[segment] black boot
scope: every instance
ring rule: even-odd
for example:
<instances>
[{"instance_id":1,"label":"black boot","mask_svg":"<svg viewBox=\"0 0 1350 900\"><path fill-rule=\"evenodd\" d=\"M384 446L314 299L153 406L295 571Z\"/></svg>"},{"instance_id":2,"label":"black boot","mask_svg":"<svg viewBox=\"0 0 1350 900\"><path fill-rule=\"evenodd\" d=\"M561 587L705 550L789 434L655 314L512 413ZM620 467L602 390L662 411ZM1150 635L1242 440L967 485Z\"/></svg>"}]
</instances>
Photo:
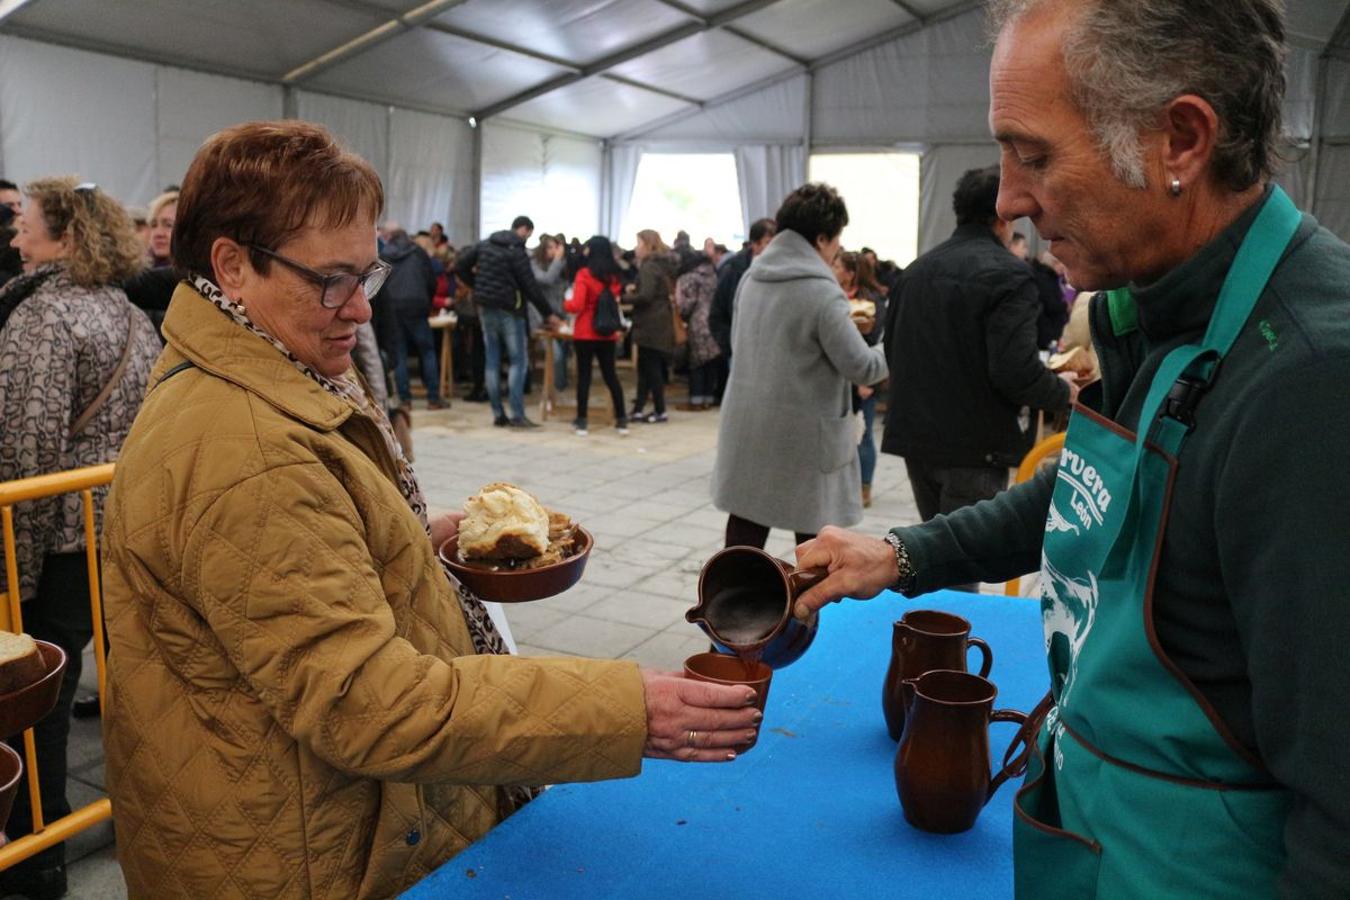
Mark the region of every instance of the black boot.
<instances>
[{"instance_id":1,"label":"black boot","mask_svg":"<svg viewBox=\"0 0 1350 900\"><path fill-rule=\"evenodd\" d=\"M76 719L98 718L101 714L100 698L97 692L77 699L72 703L72 717Z\"/></svg>"}]
</instances>

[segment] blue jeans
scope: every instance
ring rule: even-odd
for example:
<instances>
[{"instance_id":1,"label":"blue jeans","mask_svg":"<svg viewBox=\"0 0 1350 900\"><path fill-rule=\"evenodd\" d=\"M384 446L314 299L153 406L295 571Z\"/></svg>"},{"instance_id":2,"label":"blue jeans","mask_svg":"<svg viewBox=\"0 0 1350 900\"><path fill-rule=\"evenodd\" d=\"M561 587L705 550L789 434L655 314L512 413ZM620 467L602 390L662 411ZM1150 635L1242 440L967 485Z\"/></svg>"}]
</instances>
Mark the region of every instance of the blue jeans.
<instances>
[{"instance_id":1,"label":"blue jeans","mask_svg":"<svg viewBox=\"0 0 1350 900\"><path fill-rule=\"evenodd\" d=\"M554 358L554 385L556 390L566 390L568 386L568 361L571 354L571 342L560 340L553 340Z\"/></svg>"},{"instance_id":2,"label":"blue jeans","mask_svg":"<svg viewBox=\"0 0 1350 900\"><path fill-rule=\"evenodd\" d=\"M428 401L435 404L440 401L439 390L440 376L434 336L426 316L418 313L397 313L394 320L397 334L393 349L393 359L396 387L401 403L410 404L412 397L407 361L409 340L414 344L420 360L422 378L426 386Z\"/></svg>"},{"instance_id":3,"label":"blue jeans","mask_svg":"<svg viewBox=\"0 0 1350 900\"><path fill-rule=\"evenodd\" d=\"M489 401L495 416L500 417L504 415L500 394L501 345L505 343L509 366L508 385L509 389L510 419L524 419L524 386L527 362L526 347L526 320L503 310L481 307L479 311L485 342L485 353L486 385Z\"/></svg>"},{"instance_id":4,"label":"blue jeans","mask_svg":"<svg viewBox=\"0 0 1350 900\"><path fill-rule=\"evenodd\" d=\"M858 452L861 469L861 484L870 485L873 479L877 460L877 452L873 437L873 430L877 401L875 393L871 397L860 401L860 408L864 418L864 431L862 439L858 447Z\"/></svg>"}]
</instances>

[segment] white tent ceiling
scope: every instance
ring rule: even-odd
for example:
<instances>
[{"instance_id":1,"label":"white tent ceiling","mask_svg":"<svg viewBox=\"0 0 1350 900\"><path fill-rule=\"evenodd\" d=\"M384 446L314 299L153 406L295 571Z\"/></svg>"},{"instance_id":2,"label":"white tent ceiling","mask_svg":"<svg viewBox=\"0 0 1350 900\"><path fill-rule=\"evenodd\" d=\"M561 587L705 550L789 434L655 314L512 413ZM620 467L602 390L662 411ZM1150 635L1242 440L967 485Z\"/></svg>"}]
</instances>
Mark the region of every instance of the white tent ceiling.
<instances>
[{"instance_id":1,"label":"white tent ceiling","mask_svg":"<svg viewBox=\"0 0 1350 900\"><path fill-rule=\"evenodd\" d=\"M978 0L431 0L0 0L0 32L122 56L404 107L480 119L497 116L527 124L597 137L631 133L678 113L706 108L746 87L803 72L848 53L978 5ZM1344 14L1347 0L1291 0L1290 23L1295 44L1321 49Z\"/></svg>"},{"instance_id":2,"label":"white tent ceiling","mask_svg":"<svg viewBox=\"0 0 1350 900\"><path fill-rule=\"evenodd\" d=\"M743 182L766 152L783 178L804 177L808 153L903 146L924 148L933 209L945 208L946 181L964 166L992 161L986 117L989 51L978 0L0 0L0 161L14 178L55 170L93 173L127 197L142 198L179 176L197 141L212 129L249 117L297 116L323 122L373 163L392 188L390 210L414 220L437 212L452 195L449 220L460 237L494 222L483 205L498 173L497 146L517 146L529 159L517 182L571 184L573 168L591 166L585 191L573 184L572 205L602 209L600 228L617 228L640 153L665 148L736 150ZM1287 168L1286 186L1341 233L1350 234L1350 194L1340 178L1350 160L1350 0L1287 0L1291 50L1285 125L1299 153ZM924 231L940 235L945 224L934 219Z\"/></svg>"}]
</instances>

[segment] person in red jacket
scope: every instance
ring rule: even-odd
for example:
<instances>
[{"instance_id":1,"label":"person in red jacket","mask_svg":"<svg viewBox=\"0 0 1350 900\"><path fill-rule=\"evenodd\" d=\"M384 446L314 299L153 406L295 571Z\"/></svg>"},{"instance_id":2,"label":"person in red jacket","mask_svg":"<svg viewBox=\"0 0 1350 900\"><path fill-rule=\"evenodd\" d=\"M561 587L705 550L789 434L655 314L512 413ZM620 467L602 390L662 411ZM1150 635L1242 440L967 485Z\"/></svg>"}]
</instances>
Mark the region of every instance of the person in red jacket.
<instances>
[{"instance_id":1,"label":"person in red jacket","mask_svg":"<svg viewBox=\"0 0 1350 900\"><path fill-rule=\"evenodd\" d=\"M617 299L621 294L619 271L610 241L603 236L594 236L585 245L585 264L578 272L574 282L572 296L565 301L565 311L575 316L573 332L577 366L576 390L578 415L573 424L577 435L587 435L587 412L593 359L597 361L603 378L610 391L618 434L628 434L628 421L624 414L624 397L615 366L615 346L622 336L621 330L609 336L601 336L594 331L592 324L598 300L606 287Z\"/></svg>"}]
</instances>

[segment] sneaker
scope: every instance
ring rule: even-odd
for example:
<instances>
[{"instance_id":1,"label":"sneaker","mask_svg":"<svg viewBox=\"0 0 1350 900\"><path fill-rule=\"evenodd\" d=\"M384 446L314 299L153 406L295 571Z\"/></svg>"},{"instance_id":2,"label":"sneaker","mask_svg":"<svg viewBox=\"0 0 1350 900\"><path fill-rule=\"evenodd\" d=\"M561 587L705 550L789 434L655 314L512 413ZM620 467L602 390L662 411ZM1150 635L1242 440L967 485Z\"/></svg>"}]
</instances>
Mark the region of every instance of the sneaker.
<instances>
[{"instance_id":1,"label":"sneaker","mask_svg":"<svg viewBox=\"0 0 1350 900\"><path fill-rule=\"evenodd\" d=\"M640 408L634 407L629 413L627 419L632 422L639 423L645 421L646 415Z\"/></svg>"},{"instance_id":2,"label":"sneaker","mask_svg":"<svg viewBox=\"0 0 1350 900\"><path fill-rule=\"evenodd\" d=\"M587 421L583 419L578 419L573 422L574 433L578 436L587 436L589 432L587 428Z\"/></svg>"},{"instance_id":3,"label":"sneaker","mask_svg":"<svg viewBox=\"0 0 1350 900\"><path fill-rule=\"evenodd\" d=\"M626 418L620 418L615 424L616 430L619 436L627 436L629 433L628 425L630 421Z\"/></svg>"},{"instance_id":4,"label":"sneaker","mask_svg":"<svg viewBox=\"0 0 1350 900\"><path fill-rule=\"evenodd\" d=\"M668 417L666 413L662 412L660 413L654 412L647 415L641 420L651 424L668 423Z\"/></svg>"},{"instance_id":5,"label":"sneaker","mask_svg":"<svg viewBox=\"0 0 1350 900\"><path fill-rule=\"evenodd\" d=\"M494 427L506 427L512 423L505 415L499 415L494 418L493 423Z\"/></svg>"},{"instance_id":6,"label":"sneaker","mask_svg":"<svg viewBox=\"0 0 1350 900\"><path fill-rule=\"evenodd\" d=\"M510 419L508 422L509 427L522 430L527 429L533 429L541 427L540 425L527 418L523 417Z\"/></svg>"}]
</instances>

